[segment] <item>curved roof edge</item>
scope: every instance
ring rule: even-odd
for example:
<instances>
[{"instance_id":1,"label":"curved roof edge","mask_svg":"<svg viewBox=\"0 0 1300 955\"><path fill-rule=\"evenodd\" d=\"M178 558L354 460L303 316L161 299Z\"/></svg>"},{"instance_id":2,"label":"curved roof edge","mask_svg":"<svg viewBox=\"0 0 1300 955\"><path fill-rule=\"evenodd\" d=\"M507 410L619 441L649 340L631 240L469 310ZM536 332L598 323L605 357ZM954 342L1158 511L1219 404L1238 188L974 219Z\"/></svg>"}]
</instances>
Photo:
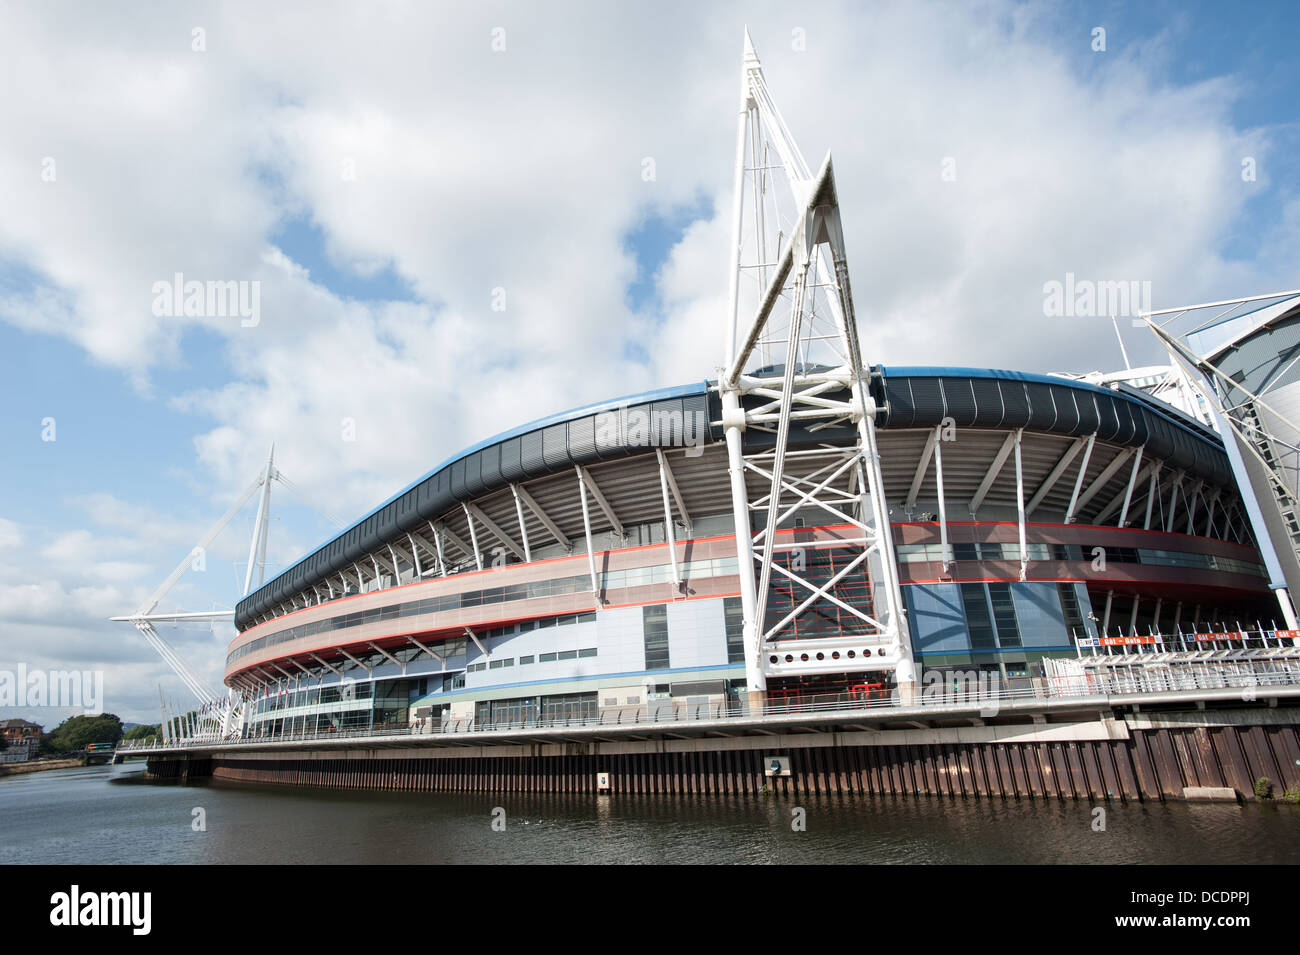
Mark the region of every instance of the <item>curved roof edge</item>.
<instances>
[{"instance_id":1,"label":"curved roof edge","mask_svg":"<svg viewBox=\"0 0 1300 955\"><path fill-rule=\"evenodd\" d=\"M1068 387L1111 396L1122 396L1145 406L1148 410L1165 418L1175 425L1194 432L1217 446L1222 447L1221 438L1216 432L1179 409L1159 400L1136 388L1125 385L1115 388L1107 388L1084 381L1059 375L996 369L982 369L947 366L880 366L875 367L885 377L943 377L1012 380Z\"/></svg>"},{"instance_id":2,"label":"curved roof edge","mask_svg":"<svg viewBox=\"0 0 1300 955\"><path fill-rule=\"evenodd\" d=\"M645 441L630 441L625 418L620 418L616 439L598 433L597 417L610 411L643 407L705 415L705 422L713 421L709 380L616 398L539 418L480 441L453 455L328 539L237 603L235 623L241 630L260 613L357 558L349 554L367 552L367 545L421 524L454 503L516 481L556 472L560 469L644 451ZM886 403L884 428L931 426L960 402L967 420L983 427L1001 427L1014 417L1025 426L1073 434L1096 428L1103 407L1136 406L1163 423L1162 443L1171 444L1173 431L1198 439L1204 449L1200 454L1185 448L1180 455L1202 462L1209 472L1230 474L1218 436L1149 398L1060 377L1007 370L930 366L875 366ZM1156 435L1144 416L1106 411L1107 437L1126 443ZM944 390L943 382L973 382L986 379L999 396L995 406L981 408L970 384L970 396ZM1097 395L1085 412L1077 399L1058 403L1058 389ZM707 426L701 434L702 443L714 443L721 437ZM1046 408L1030 395L1048 386ZM1009 382L1023 383L1025 389L1003 390ZM937 380L932 394L924 379Z\"/></svg>"},{"instance_id":3,"label":"curved roof edge","mask_svg":"<svg viewBox=\"0 0 1300 955\"><path fill-rule=\"evenodd\" d=\"M357 526L425 481L447 466L485 448L542 428L568 422L586 416L592 416L634 404L642 404L682 397L707 394L711 381L703 380L697 384L669 387L595 403L546 416L497 434L467 447L447 458L407 486L389 497L334 536L323 541L314 550L327 544L336 537Z\"/></svg>"}]
</instances>

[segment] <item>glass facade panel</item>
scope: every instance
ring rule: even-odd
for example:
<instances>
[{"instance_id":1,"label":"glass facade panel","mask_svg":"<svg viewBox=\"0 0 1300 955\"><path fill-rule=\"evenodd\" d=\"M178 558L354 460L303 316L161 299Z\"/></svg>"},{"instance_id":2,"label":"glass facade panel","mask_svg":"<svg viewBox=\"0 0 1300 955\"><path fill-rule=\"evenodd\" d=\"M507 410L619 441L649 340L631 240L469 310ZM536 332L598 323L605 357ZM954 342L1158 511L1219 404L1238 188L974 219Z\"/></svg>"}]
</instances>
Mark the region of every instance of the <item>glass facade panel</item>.
<instances>
[{"instance_id":1,"label":"glass facade panel","mask_svg":"<svg viewBox=\"0 0 1300 955\"><path fill-rule=\"evenodd\" d=\"M666 611L666 605L643 606L643 632L645 659L646 670L665 669L670 667Z\"/></svg>"},{"instance_id":2,"label":"glass facade panel","mask_svg":"<svg viewBox=\"0 0 1300 955\"><path fill-rule=\"evenodd\" d=\"M1022 642L1009 583L988 583L989 595L996 627L999 646L1005 648L1022 646Z\"/></svg>"},{"instance_id":3,"label":"glass facade panel","mask_svg":"<svg viewBox=\"0 0 1300 955\"><path fill-rule=\"evenodd\" d=\"M745 650L743 640L743 610L739 596L724 598L724 620L728 659L728 663L743 663L745 659Z\"/></svg>"},{"instance_id":4,"label":"glass facade panel","mask_svg":"<svg viewBox=\"0 0 1300 955\"><path fill-rule=\"evenodd\" d=\"M984 584L961 584L960 589L972 649L981 650L996 649L996 639L991 618L989 613Z\"/></svg>"}]
</instances>

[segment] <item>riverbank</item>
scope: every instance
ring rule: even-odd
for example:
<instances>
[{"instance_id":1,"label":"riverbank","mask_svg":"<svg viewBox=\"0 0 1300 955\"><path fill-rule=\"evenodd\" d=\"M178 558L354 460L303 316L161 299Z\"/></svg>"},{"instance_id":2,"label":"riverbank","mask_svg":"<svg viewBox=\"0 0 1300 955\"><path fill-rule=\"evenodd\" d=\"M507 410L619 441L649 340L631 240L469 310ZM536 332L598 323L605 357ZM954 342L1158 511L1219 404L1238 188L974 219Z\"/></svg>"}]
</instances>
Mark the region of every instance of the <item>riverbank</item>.
<instances>
[{"instance_id":1,"label":"riverbank","mask_svg":"<svg viewBox=\"0 0 1300 955\"><path fill-rule=\"evenodd\" d=\"M83 766L83 758L68 758L64 759L43 760L19 763L0 764L0 776L27 774L46 770L63 769Z\"/></svg>"}]
</instances>

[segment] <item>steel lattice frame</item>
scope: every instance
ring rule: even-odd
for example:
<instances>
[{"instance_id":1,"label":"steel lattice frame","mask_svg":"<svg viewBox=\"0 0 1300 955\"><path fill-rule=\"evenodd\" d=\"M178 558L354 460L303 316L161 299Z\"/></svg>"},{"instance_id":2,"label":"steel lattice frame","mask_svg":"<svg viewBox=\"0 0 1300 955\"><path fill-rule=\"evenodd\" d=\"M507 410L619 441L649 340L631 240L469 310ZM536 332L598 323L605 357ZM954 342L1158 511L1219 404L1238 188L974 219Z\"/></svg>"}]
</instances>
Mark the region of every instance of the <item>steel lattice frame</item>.
<instances>
[{"instance_id":1,"label":"steel lattice frame","mask_svg":"<svg viewBox=\"0 0 1300 955\"><path fill-rule=\"evenodd\" d=\"M1297 495L1295 467L1285 465L1285 459L1300 456L1300 448L1264 426L1259 412L1264 411L1299 435L1300 428L1266 400L1270 385L1256 393L1223 373L1194 347L1195 337L1222 328L1236 341L1266 326L1268 322L1294 308L1300 289L1283 292L1179 307L1142 313L1140 317L1169 354L1185 388L1205 402L1229 457L1288 629L1298 628L1295 606L1272 547L1284 548L1296 564L1300 564L1300 499ZM1261 512L1261 504L1274 508L1287 529L1284 541L1271 532ZM1256 494L1242 451L1265 477L1264 502ZM1241 322L1248 322L1244 334L1240 333ZM1300 361L1300 357L1291 359L1286 368Z\"/></svg>"},{"instance_id":2,"label":"steel lattice frame","mask_svg":"<svg viewBox=\"0 0 1300 955\"><path fill-rule=\"evenodd\" d=\"M725 364L719 379L739 556L748 686L751 692L766 690L767 676L892 669L900 689L910 690L916 679L882 484L874 421L875 409L857 335L840 212L829 154L814 177L809 170L767 89L762 67L746 34L735 171L728 330L725 340ZM828 544L853 556L828 580L818 584L795 560L788 565L779 557L817 544L779 540L781 531L799 509L816 509L820 525L848 525L850 534ZM819 600L828 601L875 631L868 637L847 635L790 641L792 623ZM874 595L870 614L839 599L831 590L858 568L865 571ZM766 617L775 572L797 593L795 609L769 624ZM758 304L753 317L739 336L743 277L757 279ZM767 432L775 437L771 447L745 453L744 431ZM817 443L815 433L834 427L851 429L853 440ZM837 651L865 641L877 650L869 659ZM779 197L782 185L788 188L794 214L783 218ZM796 664L770 664L790 653ZM752 516L757 513L765 518L756 533ZM746 258L746 236L751 228L754 238ZM792 428L799 428L801 440L792 444ZM770 174L783 169L784 179Z\"/></svg>"}]
</instances>

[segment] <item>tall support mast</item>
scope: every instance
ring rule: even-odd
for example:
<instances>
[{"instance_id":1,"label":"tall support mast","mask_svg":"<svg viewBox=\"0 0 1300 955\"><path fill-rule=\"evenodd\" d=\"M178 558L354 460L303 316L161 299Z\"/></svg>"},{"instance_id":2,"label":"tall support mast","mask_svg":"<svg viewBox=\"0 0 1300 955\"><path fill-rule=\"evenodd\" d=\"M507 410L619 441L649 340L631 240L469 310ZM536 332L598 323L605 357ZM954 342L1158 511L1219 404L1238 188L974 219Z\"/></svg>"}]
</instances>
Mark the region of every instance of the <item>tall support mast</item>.
<instances>
[{"instance_id":1,"label":"tall support mast","mask_svg":"<svg viewBox=\"0 0 1300 955\"><path fill-rule=\"evenodd\" d=\"M752 703L762 703L769 678L890 670L901 692L911 694L916 678L880 470L869 368L862 359L849 277L841 215L830 156L812 175L767 88L762 67L746 32L738 123L725 362L718 383L727 450L740 573L747 679ZM816 533L799 528L830 528Z\"/></svg>"},{"instance_id":2,"label":"tall support mast","mask_svg":"<svg viewBox=\"0 0 1300 955\"><path fill-rule=\"evenodd\" d=\"M227 692L223 697L192 672L178 652L158 632L154 624L208 622L231 619L235 611L223 610L171 613L158 612L158 605L222 531L256 494L258 505L250 546L243 591L245 596L261 585L264 577L270 515L270 494L272 481L279 482L294 492L299 490L274 466L274 446L272 446L266 465L225 514L212 526L159 587L131 615L109 618L114 621L130 622L163 659L200 703L203 723L212 733L223 737L240 733L247 714L244 697ZM340 523L330 515L323 515L334 524Z\"/></svg>"},{"instance_id":3,"label":"tall support mast","mask_svg":"<svg viewBox=\"0 0 1300 955\"><path fill-rule=\"evenodd\" d=\"M261 491L252 536L244 586L243 595L247 596L256 587L260 587L263 582L267 541L267 529L269 522L270 498L271 486L276 474L274 466L274 445L272 445L261 484Z\"/></svg>"}]
</instances>

